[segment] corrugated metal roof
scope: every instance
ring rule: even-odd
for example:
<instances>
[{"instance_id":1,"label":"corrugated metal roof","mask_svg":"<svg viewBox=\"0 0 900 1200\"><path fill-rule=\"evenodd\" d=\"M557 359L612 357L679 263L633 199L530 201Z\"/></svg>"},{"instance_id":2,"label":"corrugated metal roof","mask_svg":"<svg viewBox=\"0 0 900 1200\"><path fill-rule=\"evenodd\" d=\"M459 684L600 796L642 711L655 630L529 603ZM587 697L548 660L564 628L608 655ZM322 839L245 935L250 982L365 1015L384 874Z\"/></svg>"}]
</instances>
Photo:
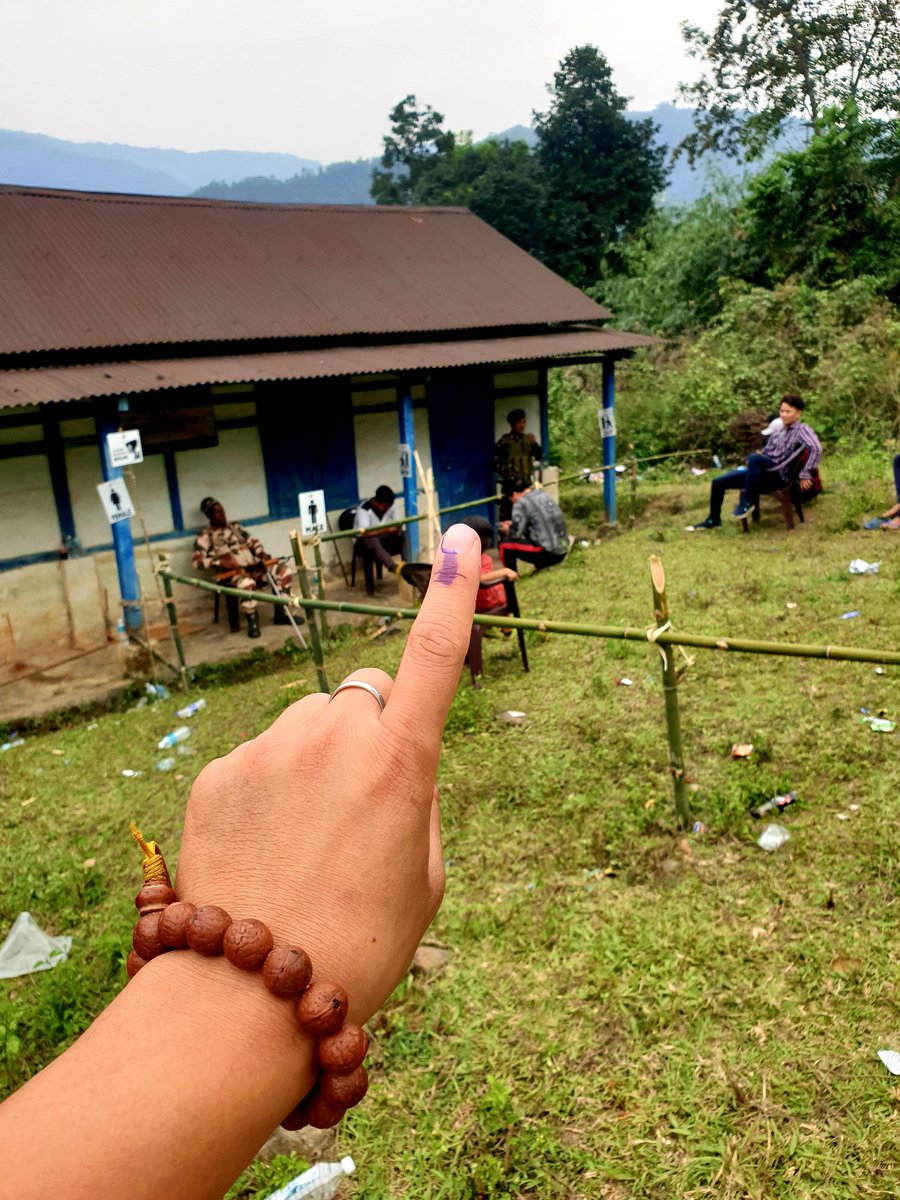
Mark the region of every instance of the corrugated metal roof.
<instances>
[{"instance_id":1,"label":"corrugated metal roof","mask_svg":"<svg viewBox=\"0 0 900 1200\"><path fill-rule=\"evenodd\" d=\"M600 320L610 314L465 209L266 205L204 200L71 192L0 186L0 353L192 342L411 333Z\"/></svg>"},{"instance_id":2,"label":"corrugated metal roof","mask_svg":"<svg viewBox=\"0 0 900 1200\"><path fill-rule=\"evenodd\" d=\"M127 362L0 372L0 408L114 395L154 392L211 383L242 383L275 380L308 379L373 373L448 368L477 364L527 362L630 350L657 343L658 339L623 332L576 327L571 330L523 336L320 349L257 354Z\"/></svg>"}]
</instances>

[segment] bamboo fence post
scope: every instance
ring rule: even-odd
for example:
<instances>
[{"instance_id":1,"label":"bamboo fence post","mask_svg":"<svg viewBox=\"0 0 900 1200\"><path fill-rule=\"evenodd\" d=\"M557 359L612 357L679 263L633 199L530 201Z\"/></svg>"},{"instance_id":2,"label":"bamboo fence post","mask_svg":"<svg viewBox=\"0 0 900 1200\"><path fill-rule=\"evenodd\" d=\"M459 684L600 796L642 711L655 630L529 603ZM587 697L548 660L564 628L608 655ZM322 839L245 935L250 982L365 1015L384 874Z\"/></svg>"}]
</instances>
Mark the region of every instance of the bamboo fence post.
<instances>
[{"instance_id":1,"label":"bamboo fence post","mask_svg":"<svg viewBox=\"0 0 900 1200\"><path fill-rule=\"evenodd\" d=\"M165 596L165 605L169 621L172 640L178 656L179 668L182 690L187 691L189 685L187 668L182 641L178 625L176 608L173 596L172 582L169 576L169 563L168 554L160 553L158 557L158 565L157 569L162 579L162 583Z\"/></svg>"},{"instance_id":2,"label":"bamboo fence post","mask_svg":"<svg viewBox=\"0 0 900 1200\"><path fill-rule=\"evenodd\" d=\"M633 530L636 516L637 498L638 467L637 460L634 454L634 446L631 444L630 473L631 480L630 487L630 508L628 526L629 530Z\"/></svg>"},{"instance_id":3,"label":"bamboo fence post","mask_svg":"<svg viewBox=\"0 0 900 1200\"><path fill-rule=\"evenodd\" d=\"M321 601L326 601L326 594L320 537L317 533L312 539L312 543L317 575L317 598ZM319 614L321 625L321 635L324 644L329 640L329 633L326 609L320 609Z\"/></svg>"},{"instance_id":4,"label":"bamboo fence post","mask_svg":"<svg viewBox=\"0 0 900 1200\"><path fill-rule=\"evenodd\" d=\"M319 684L319 691L326 693L330 692L325 668L323 652L319 629L314 612L310 612L309 617L309 627L311 646ZM296 564L298 569L298 578L303 598L308 601L312 599L308 575L308 571L302 544L296 531L291 531L290 539Z\"/></svg>"},{"instance_id":5,"label":"bamboo fence post","mask_svg":"<svg viewBox=\"0 0 900 1200\"><path fill-rule=\"evenodd\" d=\"M678 696L678 685L674 649L657 645L663 660L663 683L669 755L669 769L673 784L676 816L683 830L690 827L691 817L686 788ZM663 564L657 555L650 555L649 562L656 623L654 632L660 633L668 629L670 621Z\"/></svg>"}]
</instances>

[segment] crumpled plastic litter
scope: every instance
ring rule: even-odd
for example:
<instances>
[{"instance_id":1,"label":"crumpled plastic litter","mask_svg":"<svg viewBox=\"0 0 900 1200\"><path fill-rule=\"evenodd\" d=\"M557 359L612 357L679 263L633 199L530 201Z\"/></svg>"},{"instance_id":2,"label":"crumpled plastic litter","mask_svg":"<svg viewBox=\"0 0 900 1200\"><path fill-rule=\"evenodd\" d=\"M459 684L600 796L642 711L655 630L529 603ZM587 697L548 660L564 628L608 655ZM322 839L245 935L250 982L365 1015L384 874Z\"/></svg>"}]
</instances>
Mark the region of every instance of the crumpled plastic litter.
<instances>
[{"instance_id":1,"label":"crumpled plastic litter","mask_svg":"<svg viewBox=\"0 0 900 1200\"><path fill-rule=\"evenodd\" d=\"M702 476L706 474L706 469L693 467L691 469L691 474L694 476Z\"/></svg>"},{"instance_id":2,"label":"crumpled plastic litter","mask_svg":"<svg viewBox=\"0 0 900 1200\"><path fill-rule=\"evenodd\" d=\"M633 682L630 678L624 677L614 677L614 681L618 686L622 686L629 687L633 686Z\"/></svg>"},{"instance_id":3,"label":"crumpled plastic litter","mask_svg":"<svg viewBox=\"0 0 900 1200\"><path fill-rule=\"evenodd\" d=\"M782 826L777 824L771 824L766 826L757 841L758 846L764 850L769 851L773 851L779 848L790 839L790 832Z\"/></svg>"},{"instance_id":4,"label":"crumpled plastic litter","mask_svg":"<svg viewBox=\"0 0 900 1200\"><path fill-rule=\"evenodd\" d=\"M877 574L881 565L880 561L872 563L857 558L852 560L849 565L849 572L856 575L869 574Z\"/></svg>"},{"instance_id":5,"label":"crumpled plastic litter","mask_svg":"<svg viewBox=\"0 0 900 1200\"><path fill-rule=\"evenodd\" d=\"M23 738L17 738L0 745L0 752L4 752L14 748L26 744Z\"/></svg>"},{"instance_id":6,"label":"crumpled plastic litter","mask_svg":"<svg viewBox=\"0 0 900 1200\"><path fill-rule=\"evenodd\" d=\"M71 936L50 936L41 929L28 912L21 912L16 918L7 937L0 948L0 979L18 978L33 972L50 969L67 960L72 942Z\"/></svg>"},{"instance_id":7,"label":"crumpled plastic litter","mask_svg":"<svg viewBox=\"0 0 900 1200\"><path fill-rule=\"evenodd\" d=\"M512 724L521 724L524 720L526 716L526 712L515 710L508 710L497 714L497 719Z\"/></svg>"},{"instance_id":8,"label":"crumpled plastic litter","mask_svg":"<svg viewBox=\"0 0 900 1200\"><path fill-rule=\"evenodd\" d=\"M884 1049L877 1052L879 1058L892 1075L900 1075L900 1052L888 1049Z\"/></svg>"},{"instance_id":9,"label":"crumpled plastic litter","mask_svg":"<svg viewBox=\"0 0 900 1200\"><path fill-rule=\"evenodd\" d=\"M851 619L860 616L860 610L852 610L841 614L840 619L845 620Z\"/></svg>"},{"instance_id":10,"label":"crumpled plastic litter","mask_svg":"<svg viewBox=\"0 0 900 1200\"><path fill-rule=\"evenodd\" d=\"M896 728L896 722L892 721L888 719L874 716L862 716L860 719L862 723L868 724L874 732L885 733L892 733Z\"/></svg>"},{"instance_id":11,"label":"crumpled plastic litter","mask_svg":"<svg viewBox=\"0 0 900 1200\"><path fill-rule=\"evenodd\" d=\"M173 770L177 764L175 757L166 757L157 762L155 768L157 771L166 772Z\"/></svg>"}]
</instances>

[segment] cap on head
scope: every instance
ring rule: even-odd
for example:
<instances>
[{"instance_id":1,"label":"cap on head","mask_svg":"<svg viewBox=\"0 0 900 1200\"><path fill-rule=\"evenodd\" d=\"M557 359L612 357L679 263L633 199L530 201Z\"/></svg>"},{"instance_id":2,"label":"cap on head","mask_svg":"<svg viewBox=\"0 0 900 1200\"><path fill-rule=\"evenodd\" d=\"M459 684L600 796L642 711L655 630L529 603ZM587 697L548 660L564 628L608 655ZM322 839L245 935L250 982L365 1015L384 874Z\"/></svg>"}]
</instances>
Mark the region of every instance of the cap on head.
<instances>
[{"instance_id":1,"label":"cap on head","mask_svg":"<svg viewBox=\"0 0 900 1200\"><path fill-rule=\"evenodd\" d=\"M388 485L380 485L376 490L374 498L378 503L389 506L393 504L395 499L395 493Z\"/></svg>"},{"instance_id":2,"label":"cap on head","mask_svg":"<svg viewBox=\"0 0 900 1200\"><path fill-rule=\"evenodd\" d=\"M213 497L209 496L202 500L199 507L202 513L206 516L208 516L210 511L213 506L220 503L218 500Z\"/></svg>"},{"instance_id":3,"label":"cap on head","mask_svg":"<svg viewBox=\"0 0 900 1200\"><path fill-rule=\"evenodd\" d=\"M524 410L520 408L517 408L510 411L507 415L507 421L511 426L526 418L526 414Z\"/></svg>"}]
</instances>

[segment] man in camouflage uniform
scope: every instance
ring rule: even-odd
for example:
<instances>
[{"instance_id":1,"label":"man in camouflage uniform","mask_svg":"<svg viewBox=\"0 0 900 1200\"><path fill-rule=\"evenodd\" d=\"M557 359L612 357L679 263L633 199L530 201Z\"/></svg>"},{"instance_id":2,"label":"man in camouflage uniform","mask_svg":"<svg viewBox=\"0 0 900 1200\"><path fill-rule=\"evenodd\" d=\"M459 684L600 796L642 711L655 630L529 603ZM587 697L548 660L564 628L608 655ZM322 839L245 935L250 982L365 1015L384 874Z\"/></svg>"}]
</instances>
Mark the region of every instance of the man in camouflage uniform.
<instances>
[{"instance_id":1,"label":"man in camouflage uniform","mask_svg":"<svg viewBox=\"0 0 900 1200\"><path fill-rule=\"evenodd\" d=\"M493 461L493 469L499 479L503 497L498 506L500 522L510 520L512 511L512 484L518 480L524 480L530 485L534 478L534 461L542 459L542 449L532 433L526 433L526 415L523 409L514 409L507 416L510 432L502 436L496 443Z\"/></svg>"},{"instance_id":2,"label":"man in camouflage uniform","mask_svg":"<svg viewBox=\"0 0 900 1200\"><path fill-rule=\"evenodd\" d=\"M258 539L250 535L239 523L228 521L223 507L219 501L207 496L199 506L210 523L200 533L195 542L192 564L195 569L216 571L216 581L250 592L268 587L267 567L271 570L280 591L290 593L292 574L286 566L272 559ZM260 637L258 602L251 598L241 601L241 607L248 619L248 636ZM282 605L275 606L275 623L289 623ZM298 623L303 619L298 616L294 617Z\"/></svg>"}]
</instances>

